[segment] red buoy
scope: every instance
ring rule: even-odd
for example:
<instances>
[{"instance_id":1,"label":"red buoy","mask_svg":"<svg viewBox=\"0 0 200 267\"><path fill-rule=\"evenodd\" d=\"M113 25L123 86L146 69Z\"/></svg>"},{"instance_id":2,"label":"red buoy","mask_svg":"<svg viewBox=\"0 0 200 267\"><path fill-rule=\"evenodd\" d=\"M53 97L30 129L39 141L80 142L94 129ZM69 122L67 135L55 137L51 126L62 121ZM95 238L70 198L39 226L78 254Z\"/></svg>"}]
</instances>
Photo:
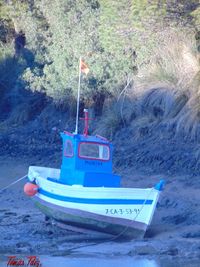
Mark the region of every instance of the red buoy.
<instances>
[{"instance_id":1,"label":"red buoy","mask_svg":"<svg viewBox=\"0 0 200 267\"><path fill-rule=\"evenodd\" d=\"M29 182L25 184L24 187L24 193L28 196L34 196L38 191L39 186L35 184Z\"/></svg>"}]
</instances>

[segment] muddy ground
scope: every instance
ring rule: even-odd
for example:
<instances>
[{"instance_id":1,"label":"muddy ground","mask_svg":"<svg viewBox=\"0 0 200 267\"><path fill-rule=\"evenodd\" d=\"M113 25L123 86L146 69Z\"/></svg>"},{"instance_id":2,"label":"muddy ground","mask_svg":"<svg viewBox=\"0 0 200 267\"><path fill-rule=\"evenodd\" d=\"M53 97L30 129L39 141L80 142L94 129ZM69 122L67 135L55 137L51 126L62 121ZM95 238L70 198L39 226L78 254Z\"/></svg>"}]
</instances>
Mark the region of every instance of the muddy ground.
<instances>
[{"instance_id":1,"label":"muddy ground","mask_svg":"<svg viewBox=\"0 0 200 267\"><path fill-rule=\"evenodd\" d=\"M126 241L121 240L109 241L109 238L102 237L97 235L79 234L61 229L56 225L52 224L46 225L43 215L34 206L30 198L24 195L23 190L24 180L6 190L0 192L0 255L13 255L17 254L28 255L39 255L62 256L88 254L103 256L127 256L158 259L166 258L169 259L188 259L200 261L200 204L199 200L200 182L199 183L200 176L191 177L190 175L182 175L178 176L166 175L162 173L154 175L148 175L144 172L133 169L118 168L118 172L123 176L123 185L133 187L150 187L157 183L161 178L166 180L165 190L162 192L154 218L150 227L146 234L144 239L140 240ZM44 165L45 163L39 159L15 158L2 156L0 159L1 172L0 173L0 187L2 188L13 181L27 173L29 165Z\"/></svg>"}]
</instances>

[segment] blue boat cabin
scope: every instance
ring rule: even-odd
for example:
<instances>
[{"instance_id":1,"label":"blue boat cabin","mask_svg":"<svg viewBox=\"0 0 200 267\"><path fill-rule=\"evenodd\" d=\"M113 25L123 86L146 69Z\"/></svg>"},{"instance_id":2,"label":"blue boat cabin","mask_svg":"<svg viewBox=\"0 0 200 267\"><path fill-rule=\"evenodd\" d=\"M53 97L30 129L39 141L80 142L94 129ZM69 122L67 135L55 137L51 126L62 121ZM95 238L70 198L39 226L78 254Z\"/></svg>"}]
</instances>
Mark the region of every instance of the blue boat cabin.
<instances>
[{"instance_id":1,"label":"blue boat cabin","mask_svg":"<svg viewBox=\"0 0 200 267\"><path fill-rule=\"evenodd\" d=\"M71 185L81 185L87 187L120 187L120 177L112 173L112 155L113 147L111 143L103 137L97 136L89 136L85 134L82 135L78 134L72 134L64 131L61 135L63 142L63 146L62 163L60 177L60 182L64 184Z\"/></svg>"},{"instance_id":2,"label":"blue boat cabin","mask_svg":"<svg viewBox=\"0 0 200 267\"><path fill-rule=\"evenodd\" d=\"M76 134L75 135L65 132L61 134L63 142L63 150L61 171L60 178L60 182L65 184L72 185L76 184L88 187L120 187L120 176L112 174L112 152L113 148L112 144L105 139L101 137L97 136L92 136Z\"/></svg>"}]
</instances>

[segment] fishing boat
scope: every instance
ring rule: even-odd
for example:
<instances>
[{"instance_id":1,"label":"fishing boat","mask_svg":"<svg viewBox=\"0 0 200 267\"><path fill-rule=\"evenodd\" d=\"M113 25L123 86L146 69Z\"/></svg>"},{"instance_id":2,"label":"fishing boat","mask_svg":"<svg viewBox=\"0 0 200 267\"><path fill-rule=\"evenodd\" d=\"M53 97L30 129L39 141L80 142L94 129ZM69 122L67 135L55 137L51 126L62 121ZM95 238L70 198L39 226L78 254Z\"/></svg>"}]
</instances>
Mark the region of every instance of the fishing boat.
<instances>
[{"instance_id":1,"label":"fishing boat","mask_svg":"<svg viewBox=\"0 0 200 267\"><path fill-rule=\"evenodd\" d=\"M121 177L112 172L112 167L113 145L105 138L98 135L88 135L89 119L88 110L84 110L85 114L85 126L82 134L78 134L80 83L81 72L88 72L88 67L80 58L79 71L79 80L76 123L76 128L74 133L63 131L61 135L63 143L62 150L62 163L60 169L34 166L29 166L28 176L29 182L25 185L24 190L27 195L32 196L37 207L48 217L72 230L80 232L97 232L109 234L119 237L123 237L131 239L143 237L152 220L159 197L160 193L163 189L164 184L163 180L159 181L156 185L151 188L123 188L121 185Z\"/></svg>"},{"instance_id":2,"label":"fishing boat","mask_svg":"<svg viewBox=\"0 0 200 267\"><path fill-rule=\"evenodd\" d=\"M144 189L140 188L124 188L120 186L121 177L112 173L112 163L113 145L107 139L97 135L93 136L88 135L88 111L85 109L85 126L83 134L75 134L64 131L61 135L63 143L62 156L62 164L60 169L34 166L29 167L28 175L29 183L25 185L25 192L32 196L36 205L46 216L66 225L69 229L80 231L86 229L90 231L96 231L128 238L139 238L143 237L152 219L160 193L163 189L164 181L162 180L153 187Z\"/></svg>"}]
</instances>

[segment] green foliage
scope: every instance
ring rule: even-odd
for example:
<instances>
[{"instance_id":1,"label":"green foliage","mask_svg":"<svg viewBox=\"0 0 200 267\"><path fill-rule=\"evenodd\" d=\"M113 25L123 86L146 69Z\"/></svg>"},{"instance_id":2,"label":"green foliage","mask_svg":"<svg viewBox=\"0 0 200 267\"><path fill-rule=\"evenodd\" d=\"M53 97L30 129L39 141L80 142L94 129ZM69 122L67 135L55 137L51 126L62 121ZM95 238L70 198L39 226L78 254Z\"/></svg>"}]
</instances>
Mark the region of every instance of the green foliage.
<instances>
[{"instance_id":1,"label":"green foliage","mask_svg":"<svg viewBox=\"0 0 200 267\"><path fill-rule=\"evenodd\" d=\"M20 69L18 78L20 85L29 90L43 92L54 99L57 104L61 105L65 102L70 102L76 95L78 83L78 69L79 57L81 56L91 69L88 76L82 75L81 92L83 101L92 104L98 94L102 95L102 102L105 96L118 96L123 89L128 79L135 76L138 71L149 64L155 57L155 48L162 47L168 31L179 26L185 31L185 25L198 26L199 16L198 0L187 1L183 0L172 1L160 0L133 0L129 1L103 0L37 0L33 1L21 0L6 1L0 0L0 21L6 21L16 32L20 30L25 32L27 43L18 65ZM162 70L157 68L156 75L164 77ZM166 76L166 80L174 80L174 76L170 72L170 77ZM3 51L0 47L0 60ZM192 15L195 20L190 20Z\"/></svg>"},{"instance_id":2,"label":"green foliage","mask_svg":"<svg viewBox=\"0 0 200 267\"><path fill-rule=\"evenodd\" d=\"M195 23L196 28L197 28L199 32L200 30L200 7L198 7L198 8L194 10L191 14L193 16Z\"/></svg>"},{"instance_id":3,"label":"green foliage","mask_svg":"<svg viewBox=\"0 0 200 267\"><path fill-rule=\"evenodd\" d=\"M96 40L95 33L96 18L92 12L92 6L85 1L71 2L69 7L69 1L36 1L37 7L42 13L43 18L45 18L47 26L48 25L45 38L42 40L43 50L45 53L45 58L43 61L42 75L31 75L28 69L24 77L31 77L31 81L27 79L30 83L31 88L36 89L38 86L38 82L46 90L47 94L53 97L57 101L65 95L68 94L75 94L77 88L78 76L78 67L79 57L83 55L90 66L90 60L87 60L87 53L95 50ZM35 81L32 77L35 76Z\"/></svg>"}]
</instances>

